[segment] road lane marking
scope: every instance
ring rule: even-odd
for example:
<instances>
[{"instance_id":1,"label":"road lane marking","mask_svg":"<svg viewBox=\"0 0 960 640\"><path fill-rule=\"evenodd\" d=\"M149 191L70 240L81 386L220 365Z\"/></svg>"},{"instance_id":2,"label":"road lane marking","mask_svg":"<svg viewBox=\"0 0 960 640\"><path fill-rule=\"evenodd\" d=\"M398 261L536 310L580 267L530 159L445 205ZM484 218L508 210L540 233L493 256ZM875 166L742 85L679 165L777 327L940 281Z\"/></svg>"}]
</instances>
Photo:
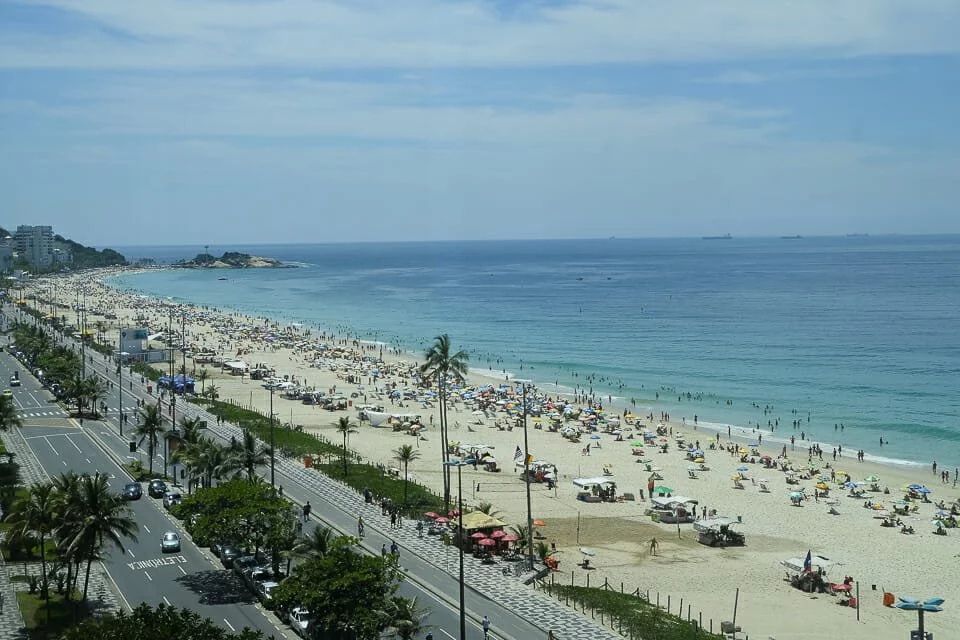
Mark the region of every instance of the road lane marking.
<instances>
[{"instance_id":1,"label":"road lane marking","mask_svg":"<svg viewBox=\"0 0 960 640\"><path fill-rule=\"evenodd\" d=\"M127 563L127 566L133 571L150 568L157 568L165 566L171 566L188 563L188 561L184 555L177 555L175 556L169 556Z\"/></svg>"},{"instance_id":2,"label":"road lane marking","mask_svg":"<svg viewBox=\"0 0 960 640\"><path fill-rule=\"evenodd\" d=\"M86 458L86 462L89 464L93 464L92 463L89 458Z\"/></svg>"},{"instance_id":3,"label":"road lane marking","mask_svg":"<svg viewBox=\"0 0 960 640\"><path fill-rule=\"evenodd\" d=\"M182 566L179 566L177 567L183 575L187 575L187 573L183 568Z\"/></svg>"},{"instance_id":4,"label":"road lane marking","mask_svg":"<svg viewBox=\"0 0 960 640\"><path fill-rule=\"evenodd\" d=\"M73 441L70 435L66 435L67 440L74 446L77 451L82 453L83 452L81 448Z\"/></svg>"},{"instance_id":5,"label":"road lane marking","mask_svg":"<svg viewBox=\"0 0 960 640\"><path fill-rule=\"evenodd\" d=\"M43 438L47 443L53 451L55 455L59 456L60 454L52 444L47 436L43 436Z\"/></svg>"},{"instance_id":6,"label":"road lane marking","mask_svg":"<svg viewBox=\"0 0 960 640\"><path fill-rule=\"evenodd\" d=\"M135 557L134 553L128 547L127 551L131 557Z\"/></svg>"},{"instance_id":7,"label":"road lane marking","mask_svg":"<svg viewBox=\"0 0 960 640\"><path fill-rule=\"evenodd\" d=\"M165 595L162 598L165 603L169 606L172 606L170 602Z\"/></svg>"},{"instance_id":8,"label":"road lane marking","mask_svg":"<svg viewBox=\"0 0 960 640\"><path fill-rule=\"evenodd\" d=\"M225 623L229 628L232 631L230 632L234 632L236 631L232 624L225 618L223 619Z\"/></svg>"},{"instance_id":9,"label":"road lane marking","mask_svg":"<svg viewBox=\"0 0 960 640\"><path fill-rule=\"evenodd\" d=\"M145 571L144 570L144 575L151 581L153 581L152 577Z\"/></svg>"},{"instance_id":10,"label":"road lane marking","mask_svg":"<svg viewBox=\"0 0 960 640\"><path fill-rule=\"evenodd\" d=\"M148 533L151 533L149 529L146 525L143 525L144 530Z\"/></svg>"},{"instance_id":11,"label":"road lane marking","mask_svg":"<svg viewBox=\"0 0 960 640\"><path fill-rule=\"evenodd\" d=\"M454 636L453 636L442 629L440 629L438 630L449 638L454 639Z\"/></svg>"}]
</instances>

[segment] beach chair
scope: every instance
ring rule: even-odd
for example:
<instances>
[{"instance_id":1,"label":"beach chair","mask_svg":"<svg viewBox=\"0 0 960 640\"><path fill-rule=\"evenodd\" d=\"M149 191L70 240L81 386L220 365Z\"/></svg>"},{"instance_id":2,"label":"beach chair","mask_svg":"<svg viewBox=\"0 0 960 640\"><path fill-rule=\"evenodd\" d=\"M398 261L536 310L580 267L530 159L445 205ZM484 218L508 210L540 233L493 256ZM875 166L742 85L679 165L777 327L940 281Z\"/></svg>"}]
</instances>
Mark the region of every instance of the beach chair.
<instances>
[{"instance_id":1,"label":"beach chair","mask_svg":"<svg viewBox=\"0 0 960 640\"><path fill-rule=\"evenodd\" d=\"M743 490L744 486L741 480L742 479L737 478L733 480L733 488Z\"/></svg>"},{"instance_id":2,"label":"beach chair","mask_svg":"<svg viewBox=\"0 0 960 640\"><path fill-rule=\"evenodd\" d=\"M696 471L692 469L688 469L688 477L691 479L698 479L698 476Z\"/></svg>"},{"instance_id":3,"label":"beach chair","mask_svg":"<svg viewBox=\"0 0 960 640\"><path fill-rule=\"evenodd\" d=\"M767 485L767 480L759 480L759 492L769 493L771 491L770 490Z\"/></svg>"}]
</instances>

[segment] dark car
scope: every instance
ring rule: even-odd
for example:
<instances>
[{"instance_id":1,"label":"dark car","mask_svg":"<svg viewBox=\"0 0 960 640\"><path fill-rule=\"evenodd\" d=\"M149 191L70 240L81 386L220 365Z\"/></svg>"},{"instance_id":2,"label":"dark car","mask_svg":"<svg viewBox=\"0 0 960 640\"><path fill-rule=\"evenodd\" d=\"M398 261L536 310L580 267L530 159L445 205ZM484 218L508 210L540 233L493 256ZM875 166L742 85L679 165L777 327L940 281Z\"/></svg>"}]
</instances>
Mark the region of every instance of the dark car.
<instances>
[{"instance_id":1,"label":"dark car","mask_svg":"<svg viewBox=\"0 0 960 640\"><path fill-rule=\"evenodd\" d=\"M223 549L228 547L232 547L235 545L231 542L222 540L214 543L210 548L212 553L217 557L221 557L221 553Z\"/></svg>"},{"instance_id":2,"label":"dark car","mask_svg":"<svg viewBox=\"0 0 960 640\"><path fill-rule=\"evenodd\" d=\"M148 489L149 495L154 498L163 498L167 490L167 486L163 480L155 479L150 481Z\"/></svg>"},{"instance_id":3,"label":"dark car","mask_svg":"<svg viewBox=\"0 0 960 640\"><path fill-rule=\"evenodd\" d=\"M163 504L166 510L172 510L173 506L178 505L182 503L182 494L178 491L167 491L163 498Z\"/></svg>"},{"instance_id":4,"label":"dark car","mask_svg":"<svg viewBox=\"0 0 960 640\"><path fill-rule=\"evenodd\" d=\"M235 560L242 556L240 549L230 544L225 544L220 547L219 554L222 563L225 568L232 568Z\"/></svg>"},{"instance_id":5,"label":"dark car","mask_svg":"<svg viewBox=\"0 0 960 640\"><path fill-rule=\"evenodd\" d=\"M142 496L142 486L138 483L129 483L124 486L122 493L122 497L127 500L139 500Z\"/></svg>"},{"instance_id":6,"label":"dark car","mask_svg":"<svg viewBox=\"0 0 960 640\"><path fill-rule=\"evenodd\" d=\"M261 554L257 555L245 555L234 560L233 565L233 572L242 577L244 575L244 571L253 567L265 566L269 561Z\"/></svg>"}]
</instances>

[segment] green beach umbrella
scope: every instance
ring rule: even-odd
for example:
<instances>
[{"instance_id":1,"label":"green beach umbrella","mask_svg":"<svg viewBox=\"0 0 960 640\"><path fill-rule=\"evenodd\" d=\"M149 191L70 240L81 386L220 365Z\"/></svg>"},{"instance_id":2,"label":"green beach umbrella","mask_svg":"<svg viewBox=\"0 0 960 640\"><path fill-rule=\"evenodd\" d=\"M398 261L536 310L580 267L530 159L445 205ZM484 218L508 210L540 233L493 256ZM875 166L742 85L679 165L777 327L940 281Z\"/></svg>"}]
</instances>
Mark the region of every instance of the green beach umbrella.
<instances>
[{"instance_id":1,"label":"green beach umbrella","mask_svg":"<svg viewBox=\"0 0 960 640\"><path fill-rule=\"evenodd\" d=\"M664 486L657 486L653 489L655 493L673 493L674 489Z\"/></svg>"},{"instance_id":2,"label":"green beach umbrella","mask_svg":"<svg viewBox=\"0 0 960 640\"><path fill-rule=\"evenodd\" d=\"M873 483L879 482L880 478L876 475L870 475L864 478L865 483L866 482Z\"/></svg>"},{"instance_id":3,"label":"green beach umbrella","mask_svg":"<svg viewBox=\"0 0 960 640\"><path fill-rule=\"evenodd\" d=\"M643 446L644 444L644 442L640 441L634 441L629 444L632 446Z\"/></svg>"}]
</instances>

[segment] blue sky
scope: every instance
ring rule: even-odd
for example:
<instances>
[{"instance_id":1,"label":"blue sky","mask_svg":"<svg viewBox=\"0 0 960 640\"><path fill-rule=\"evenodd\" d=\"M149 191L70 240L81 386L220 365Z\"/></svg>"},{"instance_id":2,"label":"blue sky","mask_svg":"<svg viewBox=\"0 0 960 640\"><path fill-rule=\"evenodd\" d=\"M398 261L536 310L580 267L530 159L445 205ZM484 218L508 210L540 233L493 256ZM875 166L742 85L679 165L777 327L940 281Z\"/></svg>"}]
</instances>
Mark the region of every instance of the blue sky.
<instances>
[{"instance_id":1,"label":"blue sky","mask_svg":"<svg viewBox=\"0 0 960 640\"><path fill-rule=\"evenodd\" d=\"M409 0L404 2L276 0L83 0L0 0L0 225L52 224L57 232L90 245L176 244L592 237L881 233L960 233L960 58L960 2L941 0L686 1L636 0L537 1Z\"/></svg>"}]
</instances>

